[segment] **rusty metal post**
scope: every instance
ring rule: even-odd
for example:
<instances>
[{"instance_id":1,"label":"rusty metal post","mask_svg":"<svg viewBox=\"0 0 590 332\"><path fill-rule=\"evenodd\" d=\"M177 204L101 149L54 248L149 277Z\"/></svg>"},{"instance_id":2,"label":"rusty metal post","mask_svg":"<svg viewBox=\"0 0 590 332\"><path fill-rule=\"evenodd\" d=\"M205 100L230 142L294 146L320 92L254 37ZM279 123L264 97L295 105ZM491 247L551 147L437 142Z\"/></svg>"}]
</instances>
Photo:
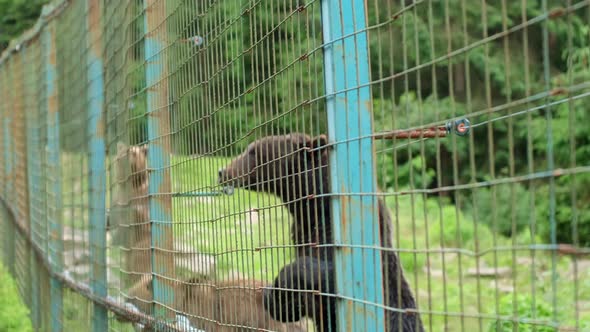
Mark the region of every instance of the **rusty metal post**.
<instances>
[{"instance_id":1,"label":"rusty metal post","mask_svg":"<svg viewBox=\"0 0 590 332\"><path fill-rule=\"evenodd\" d=\"M27 78L25 69L27 66L27 55L25 51L25 47L19 47L17 52L12 56L14 63L13 76L12 80L14 91L13 103L12 104L14 145L15 165L15 177L16 201L14 205L16 216L16 222L22 227L23 233L17 232L18 237L16 251L22 253L16 262L19 266L22 278L19 282L22 294L31 311L39 309L37 308L31 308L34 301L33 294L34 296L33 288L35 287L32 283L32 271L29 259L33 252L31 247L27 241L30 237L29 193L28 182L28 172L27 134L25 117L27 109L27 102L31 99L27 92ZM35 315L31 313L31 318Z\"/></svg>"},{"instance_id":2,"label":"rusty metal post","mask_svg":"<svg viewBox=\"0 0 590 332\"><path fill-rule=\"evenodd\" d=\"M88 144L89 158L89 214L90 256L90 276L91 288L95 296L107 297L106 237L106 179L105 160L106 156L105 145L104 96L101 21L100 0L86 0L87 43L87 75L89 82L87 94L88 106L88 124L90 140ZM93 306L92 325L92 331L108 331L108 317L106 308L94 302Z\"/></svg>"},{"instance_id":3,"label":"rusty metal post","mask_svg":"<svg viewBox=\"0 0 590 332\"><path fill-rule=\"evenodd\" d=\"M154 314L158 319L172 318L172 312L165 308L172 306L174 299L173 289L169 283L162 282L161 277L174 278L173 237L170 166L170 134L166 50L167 33L166 28L166 1L144 0L145 19L144 23L145 39L145 50L148 126L148 132L149 206L151 233L152 263Z\"/></svg>"},{"instance_id":4,"label":"rusty metal post","mask_svg":"<svg viewBox=\"0 0 590 332\"><path fill-rule=\"evenodd\" d=\"M12 106L14 102L14 94L7 83L3 88L3 109L1 114L2 118L2 140L4 169L3 180L4 188L3 199L13 207L16 203L14 196L14 181L15 163L13 149L14 149L13 130L13 117ZM16 239L16 233L12 227L6 234L8 235L5 240L7 244L6 247L6 259L4 262L10 273L14 275L15 271ZM7 82L12 82L13 76L13 68L14 57L10 57L4 64L3 69L2 81Z\"/></svg>"},{"instance_id":5,"label":"rusty metal post","mask_svg":"<svg viewBox=\"0 0 590 332\"><path fill-rule=\"evenodd\" d=\"M7 85L3 88L4 92L3 100L4 108L2 116L3 149L4 169L3 179L4 181L4 198L9 204L13 204L13 174L14 170L12 148L12 128L13 130L12 123L11 108L13 96ZM3 77L3 82L10 82L12 78L11 75L11 63L13 62L13 58L9 58L5 63ZM10 269L12 269L12 264L8 264Z\"/></svg>"},{"instance_id":6,"label":"rusty metal post","mask_svg":"<svg viewBox=\"0 0 590 332\"><path fill-rule=\"evenodd\" d=\"M351 248L347 245L380 246L377 199L368 195L353 195L357 193L372 193L376 191L374 152L372 133L371 96L369 87L370 77L367 38L365 16L365 2L348 0L322 0L322 20L324 43L324 66L329 139L331 143L348 140L345 144L337 144L330 155L331 191L341 193L354 193L351 195L339 195L332 200L334 242L336 247L335 256L335 267L336 293L344 298L337 301L337 323L339 331L383 331L385 326L385 314L383 309L373 305L365 305L362 301L378 304L384 304L382 281L381 256L379 250L367 248ZM348 89L347 92L337 92Z\"/></svg>"},{"instance_id":7,"label":"rusty metal post","mask_svg":"<svg viewBox=\"0 0 590 332\"><path fill-rule=\"evenodd\" d=\"M0 179L3 183L0 183L0 196L5 197L4 190L6 184L4 179L5 175L6 160L5 151L6 151L4 135L4 126L3 121L0 125L0 146L3 150L0 154L1 159L2 157L2 162L0 162ZM0 84L0 116L4 116L6 101L7 100L6 95L7 84ZM5 71L6 71L5 66L0 66L0 82L6 82Z\"/></svg>"},{"instance_id":8,"label":"rusty metal post","mask_svg":"<svg viewBox=\"0 0 590 332\"><path fill-rule=\"evenodd\" d=\"M43 60L36 57L34 51L39 49L38 43L33 46L23 46L23 57L25 57L28 69L25 76L28 83L25 87L27 90L27 112L25 113L26 133L27 169L28 197L30 201L29 208L29 235L33 244L35 244L36 235L40 231L37 226L39 222L37 218L39 214L35 199L40 193L40 167L39 158L40 150L38 105L36 100L40 99L36 88L39 77L39 73L35 70L38 63ZM40 277L39 265L34 250L31 250L29 257L31 280L31 316L34 330L40 330L41 326Z\"/></svg>"},{"instance_id":9,"label":"rusty metal post","mask_svg":"<svg viewBox=\"0 0 590 332\"><path fill-rule=\"evenodd\" d=\"M60 272L63 267L63 249L61 219L62 208L61 185L60 150L58 97L57 64L56 29L55 23L49 22L42 33L42 49L44 62L45 102L44 109L47 113L47 144L45 148L47 156L47 171L46 184L47 200L48 244L48 256L51 268ZM52 331L62 331L63 291L61 282L53 276L50 278L51 324ZM44 6L43 11L50 10L49 6Z\"/></svg>"}]
</instances>

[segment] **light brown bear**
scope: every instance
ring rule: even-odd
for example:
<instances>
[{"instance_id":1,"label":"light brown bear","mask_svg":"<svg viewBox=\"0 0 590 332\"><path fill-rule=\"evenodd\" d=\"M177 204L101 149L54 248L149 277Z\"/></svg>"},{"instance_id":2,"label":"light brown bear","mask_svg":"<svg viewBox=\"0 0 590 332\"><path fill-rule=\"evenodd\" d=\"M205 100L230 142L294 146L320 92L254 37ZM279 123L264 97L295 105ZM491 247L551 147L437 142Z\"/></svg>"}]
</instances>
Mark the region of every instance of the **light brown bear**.
<instances>
[{"instance_id":1,"label":"light brown bear","mask_svg":"<svg viewBox=\"0 0 590 332\"><path fill-rule=\"evenodd\" d=\"M263 292L261 288L266 283L255 280L234 280L217 282L205 277L195 277L182 281L167 281L174 290L174 302L173 309L188 318L192 328L209 332L210 331L229 332L266 330L271 331L287 331L302 332L307 331L304 322L285 324L273 319L263 306ZM129 302L145 313L151 311L151 301L145 301L146 298L150 298L152 293L152 276L144 276L129 292Z\"/></svg>"},{"instance_id":2,"label":"light brown bear","mask_svg":"<svg viewBox=\"0 0 590 332\"><path fill-rule=\"evenodd\" d=\"M148 151L147 145L135 146L128 146L120 141L117 145L117 153L113 162L114 178L111 189L112 197L107 226L110 232L114 233L113 244L119 245L123 254L123 270L129 275L126 279L128 287L139 282L142 275L150 274L152 270L151 257L151 229L149 211L147 155Z\"/></svg>"}]
</instances>

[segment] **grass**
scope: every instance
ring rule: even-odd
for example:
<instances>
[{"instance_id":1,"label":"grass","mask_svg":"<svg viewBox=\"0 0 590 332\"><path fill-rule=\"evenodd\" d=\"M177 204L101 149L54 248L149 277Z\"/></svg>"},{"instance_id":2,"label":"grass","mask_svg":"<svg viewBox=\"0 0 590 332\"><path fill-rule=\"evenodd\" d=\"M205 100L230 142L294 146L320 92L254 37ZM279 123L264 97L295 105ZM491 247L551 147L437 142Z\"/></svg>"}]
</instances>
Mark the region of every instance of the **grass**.
<instances>
[{"instance_id":1,"label":"grass","mask_svg":"<svg viewBox=\"0 0 590 332\"><path fill-rule=\"evenodd\" d=\"M414 198L413 209L410 197L405 196L397 198L388 197L387 203L392 211L397 211L398 248L415 252L401 252L400 256L408 278L418 297L420 309L426 311L422 318L430 331L487 331L494 320L489 317L514 312L520 313L523 308L512 308L512 296L533 296L536 302L546 304L552 315L536 318L551 319L555 317L560 326L575 327L576 317L575 306L579 307L579 321L581 325L590 327L590 307L587 300L590 294L590 269L580 269L576 276L572 273L574 264L571 258L557 255L554 268L551 255L547 252L527 250L512 250L512 246L522 246L532 243L526 232L512 239L495 234L484 225L474 223L470 216L458 212L453 205L433 199L426 200L419 197ZM473 276L467 272L477 266L483 267L506 269L506 274L496 277ZM430 253L426 254L424 248L430 248ZM530 314L532 306L524 310ZM519 318L533 318L517 314ZM507 311L506 303L511 304ZM479 320L478 316L488 317ZM537 239L536 244L543 243Z\"/></svg>"},{"instance_id":2,"label":"grass","mask_svg":"<svg viewBox=\"0 0 590 332\"><path fill-rule=\"evenodd\" d=\"M237 271L248 277L271 281L281 267L291 259L294 250L284 246L289 244L289 230L290 216L288 212L281 204L280 200L273 196L244 190L236 189L233 195L173 198L173 219L175 223L175 236L182 241L188 243L195 249L202 253L214 255L216 259L217 275L222 276L228 273ZM193 159L178 157L173 159L172 176L173 192L210 192L217 189L217 170L226 165L231 160L226 158L203 158Z\"/></svg>"}]
</instances>

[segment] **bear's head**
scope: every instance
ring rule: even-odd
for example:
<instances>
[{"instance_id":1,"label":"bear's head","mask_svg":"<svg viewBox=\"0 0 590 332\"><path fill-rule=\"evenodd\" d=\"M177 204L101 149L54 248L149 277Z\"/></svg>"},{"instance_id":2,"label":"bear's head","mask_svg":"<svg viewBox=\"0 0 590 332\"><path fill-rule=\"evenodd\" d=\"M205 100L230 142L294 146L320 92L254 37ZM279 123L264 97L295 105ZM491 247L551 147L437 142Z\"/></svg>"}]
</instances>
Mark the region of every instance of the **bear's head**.
<instances>
[{"instance_id":1,"label":"bear's head","mask_svg":"<svg viewBox=\"0 0 590 332\"><path fill-rule=\"evenodd\" d=\"M148 186L147 153L148 149L147 145L135 146L129 146L122 142L117 142L117 148L116 155L113 161L112 168L114 172L114 185L112 189L111 201L109 213L107 217L107 230L115 229L121 224L128 224L131 217L128 216L130 205L136 205L132 211L137 214L139 222L144 222L149 219L147 202Z\"/></svg>"},{"instance_id":2,"label":"bear's head","mask_svg":"<svg viewBox=\"0 0 590 332\"><path fill-rule=\"evenodd\" d=\"M147 158L148 148L147 144L139 146L130 146L129 151L129 161L131 168L132 180L132 184L133 188L140 188L147 185Z\"/></svg>"},{"instance_id":3,"label":"bear's head","mask_svg":"<svg viewBox=\"0 0 590 332\"><path fill-rule=\"evenodd\" d=\"M290 187L306 186L306 183L300 183L302 176L308 176L310 171L314 171L327 166L327 152L324 148L327 144L327 139L324 134L313 138L305 134L295 133L286 135L264 137L251 143L244 152L235 158L226 168L219 170L219 182L225 185L239 187L251 190L268 192L283 196L285 189L293 190Z\"/></svg>"},{"instance_id":4,"label":"bear's head","mask_svg":"<svg viewBox=\"0 0 590 332\"><path fill-rule=\"evenodd\" d=\"M139 189L147 188L147 179L148 177L147 164L148 144L138 145L140 146L134 145L128 146L124 143L120 142L117 145L116 167L117 175L117 181L123 182L127 176L130 176L132 188L136 190Z\"/></svg>"}]
</instances>

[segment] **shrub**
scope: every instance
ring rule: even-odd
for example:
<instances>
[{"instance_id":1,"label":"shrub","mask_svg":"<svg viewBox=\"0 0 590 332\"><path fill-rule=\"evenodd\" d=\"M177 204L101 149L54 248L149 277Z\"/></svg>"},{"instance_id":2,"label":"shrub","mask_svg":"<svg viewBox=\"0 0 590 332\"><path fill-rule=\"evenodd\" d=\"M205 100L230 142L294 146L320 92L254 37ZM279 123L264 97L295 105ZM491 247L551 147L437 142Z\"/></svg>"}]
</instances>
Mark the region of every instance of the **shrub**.
<instances>
[{"instance_id":1,"label":"shrub","mask_svg":"<svg viewBox=\"0 0 590 332\"><path fill-rule=\"evenodd\" d=\"M537 297L535 300L535 305L533 306L532 296L524 295L518 295L516 299L517 303L518 312L514 313L513 310L513 294L507 294L500 299L500 311L498 314L502 316L512 316L517 315L518 319L532 319L539 320L543 319L550 320L552 316L551 313L550 306ZM507 332L517 330L523 332L535 331L540 332L552 332L557 330L552 327L536 324L514 322L500 319L491 323L488 329L488 332ZM537 313L533 316L533 307Z\"/></svg>"},{"instance_id":2,"label":"shrub","mask_svg":"<svg viewBox=\"0 0 590 332\"><path fill-rule=\"evenodd\" d=\"M24 332L33 330L29 315L29 310L24 304L18 293L15 281L1 263L0 266L0 331L9 332Z\"/></svg>"},{"instance_id":3,"label":"shrub","mask_svg":"<svg viewBox=\"0 0 590 332\"><path fill-rule=\"evenodd\" d=\"M590 246L590 209L587 208L587 203L590 198L590 174L577 174L575 180L572 175L563 176L556 179L555 200L556 206L555 210L556 238L557 243L568 243L572 244L577 243L581 247L585 247ZM549 186L540 189L541 195L545 202L537 218L538 221L544 221L538 227L540 235L546 243L551 243L551 229L549 205ZM572 202L572 188L576 195L576 201ZM577 233L576 237L573 236Z\"/></svg>"},{"instance_id":4,"label":"shrub","mask_svg":"<svg viewBox=\"0 0 590 332\"><path fill-rule=\"evenodd\" d=\"M449 204L442 207L442 213L436 210L436 214L430 220L429 237L432 245L439 244L442 246L460 248L465 247L465 244L471 242L474 238L474 228L472 220L466 219L462 213L455 208L455 206ZM433 210L429 207L429 213Z\"/></svg>"},{"instance_id":5,"label":"shrub","mask_svg":"<svg viewBox=\"0 0 590 332\"><path fill-rule=\"evenodd\" d=\"M411 182L413 182L413 188L425 188L432 182L435 176L435 170L426 167L422 156L415 156L411 161L401 164L395 165L391 154L386 153L377 158L377 166L379 170L378 175L380 179L379 183L383 185L386 189L395 189L396 179L397 181L398 188L405 188L410 186Z\"/></svg>"},{"instance_id":6,"label":"shrub","mask_svg":"<svg viewBox=\"0 0 590 332\"><path fill-rule=\"evenodd\" d=\"M492 230L494 230L505 236L512 236L513 213L517 233L525 229L530 224L531 212L529 208L529 202L530 194L522 185L515 183L508 185L501 185L495 186L495 203L493 193L491 188L482 188L476 189L473 193L475 201L469 200L470 203L469 208L474 218L477 216L476 221L485 224ZM514 197L511 193L511 186L514 186Z\"/></svg>"}]
</instances>

